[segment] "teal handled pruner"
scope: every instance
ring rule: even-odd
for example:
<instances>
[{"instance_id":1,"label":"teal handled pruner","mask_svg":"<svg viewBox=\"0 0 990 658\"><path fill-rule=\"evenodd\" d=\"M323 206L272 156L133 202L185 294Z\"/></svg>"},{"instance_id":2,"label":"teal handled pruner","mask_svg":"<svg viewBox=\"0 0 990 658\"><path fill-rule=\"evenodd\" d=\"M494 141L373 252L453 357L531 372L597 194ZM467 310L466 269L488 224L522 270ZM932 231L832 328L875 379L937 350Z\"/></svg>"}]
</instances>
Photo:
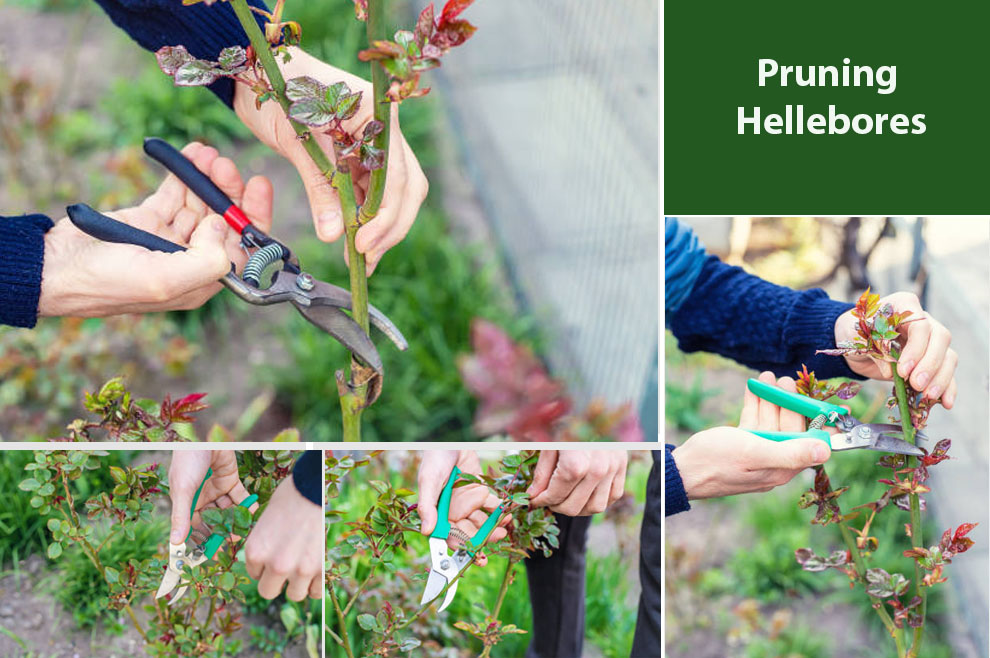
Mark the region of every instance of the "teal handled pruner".
<instances>
[{"instance_id":1,"label":"teal handled pruner","mask_svg":"<svg viewBox=\"0 0 990 658\"><path fill-rule=\"evenodd\" d=\"M425 589L421 599L422 606L438 597L444 587L449 586L438 612L447 608L454 598L458 583L455 579L464 567L473 560L476 552L485 542L500 520L504 508L500 504L488 517L486 521L473 537L468 538L466 534L450 524L449 511L453 487L462 472L455 465L441 494L437 507L438 518L436 526L429 539L431 559L431 568ZM451 536L461 541L463 545L451 556L448 551L448 540Z\"/></svg>"},{"instance_id":2,"label":"teal handled pruner","mask_svg":"<svg viewBox=\"0 0 990 658\"><path fill-rule=\"evenodd\" d=\"M202 542L196 545L191 551L187 552L186 543L193 534L192 527L185 541L178 544L169 543L169 562L155 598L158 599L172 593L172 597L167 605L172 606L180 599L188 588L188 583L180 585L185 567L194 568L214 557L226 538L222 535L213 532ZM206 476L194 496L190 513L190 520L194 515L199 496L206 483L212 475L212 469L208 469ZM243 507L248 508L256 502L258 498L257 494L252 494L238 504Z\"/></svg>"},{"instance_id":3,"label":"teal handled pruner","mask_svg":"<svg viewBox=\"0 0 990 658\"><path fill-rule=\"evenodd\" d=\"M751 431L756 435L774 441L783 441L799 438L817 438L830 444L832 450L866 449L907 455L920 456L924 454L922 450L902 438L903 434L901 426L892 424L873 424L863 423L842 407L785 390L750 378L747 384L749 390L758 397L800 414L812 420L806 432L783 432ZM840 431L832 435L821 428L826 425L834 426ZM922 432L916 432L916 439L928 439Z\"/></svg>"}]
</instances>

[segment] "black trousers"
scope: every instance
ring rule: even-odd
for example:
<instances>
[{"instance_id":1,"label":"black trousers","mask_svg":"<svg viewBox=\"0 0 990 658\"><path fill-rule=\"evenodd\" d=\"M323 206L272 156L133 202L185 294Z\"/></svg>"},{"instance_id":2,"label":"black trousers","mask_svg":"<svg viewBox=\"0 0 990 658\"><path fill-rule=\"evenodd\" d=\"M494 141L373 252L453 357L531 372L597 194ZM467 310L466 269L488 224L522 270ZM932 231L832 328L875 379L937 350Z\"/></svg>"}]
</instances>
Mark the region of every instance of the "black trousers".
<instances>
[{"instance_id":1,"label":"black trousers","mask_svg":"<svg viewBox=\"0 0 990 658\"><path fill-rule=\"evenodd\" d=\"M560 529L560 548L547 559L541 555L525 559L533 617L531 640L525 658L580 658L583 648L585 613L585 583L587 534L592 517L568 517L557 514L556 519ZM641 531L640 558L640 578L642 588L631 658L660 658L661 586L661 544L660 535L661 501L660 497L663 462L663 451L652 451L653 463L648 479L646 503Z\"/></svg>"}]
</instances>

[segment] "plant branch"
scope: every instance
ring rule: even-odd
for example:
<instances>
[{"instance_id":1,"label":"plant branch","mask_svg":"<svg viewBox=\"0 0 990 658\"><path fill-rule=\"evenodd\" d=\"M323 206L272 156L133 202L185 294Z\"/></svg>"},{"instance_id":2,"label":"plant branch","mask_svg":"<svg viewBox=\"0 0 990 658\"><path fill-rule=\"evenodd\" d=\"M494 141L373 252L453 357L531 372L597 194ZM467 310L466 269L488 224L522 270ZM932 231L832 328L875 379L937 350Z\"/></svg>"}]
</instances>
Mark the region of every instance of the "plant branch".
<instances>
[{"instance_id":1,"label":"plant branch","mask_svg":"<svg viewBox=\"0 0 990 658\"><path fill-rule=\"evenodd\" d=\"M347 623L342 611L335 589L331 585L328 589L332 603L338 617L338 625L340 630L340 634L338 639L347 654L348 658L354 658L354 654L352 649L347 631Z\"/></svg>"},{"instance_id":2,"label":"plant branch","mask_svg":"<svg viewBox=\"0 0 990 658\"><path fill-rule=\"evenodd\" d=\"M912 423L906 383L897 371L896 362L892 367L895 396L899 410L902 430L904 437L908 442L916 444L916 432ZM915 592L921 599L921 612L922 624L914 629L913 642L910 655L917 656L922 642L927 603L927 590L922 583L922 570L919 563L915 560ZM912 492L909 496L910 510L910 526L912 547L916 548L923 547L923 529L921 520L919 495ZM909 457L912 466L917 467L917 458Z\"/></svg>"},{"instance_id":3,"label":"plant branch","mask_svg":"<svg viewBox=\"0 0 990 658\"><path fill-rule=\"evenodd\" d=\"M373 88L374 118L382 124L383 130L374 138L373 145L384 153L382 167L371 172L368 192L359 217L360 224L365 224L377 215L384 193L389 152L391 115L392 105L386 98L390 78L382 65L373 60L370 64ZM366 27L367 39L370 46L376 41L387 39L384 11L384 0L369 0Z\"/></svg>"}]
</instances>

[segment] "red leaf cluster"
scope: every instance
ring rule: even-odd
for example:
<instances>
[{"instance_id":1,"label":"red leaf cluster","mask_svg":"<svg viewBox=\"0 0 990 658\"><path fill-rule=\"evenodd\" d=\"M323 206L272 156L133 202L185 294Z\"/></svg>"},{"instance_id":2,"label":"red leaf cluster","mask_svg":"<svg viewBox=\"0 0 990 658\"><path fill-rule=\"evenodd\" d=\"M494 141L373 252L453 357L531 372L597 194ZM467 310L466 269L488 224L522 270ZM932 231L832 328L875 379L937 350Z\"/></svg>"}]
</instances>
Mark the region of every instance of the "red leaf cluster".
<instances>
[{"instance_id":1,"label":"red leaf cluster","mask_svg":"<svg viewBox=\"0 0 990 658\"><path fill-rule=\"evenodd\" d=\"M833 349L818 350L817 353L839 356L853 355L866 356L889 362L896 362L899 352L898 340L900 336L900 328L909 321L910 311L894 312L890 304L879 305L879 294L871 293L868 288L860 297L851 312L857 320L857 336L851 341L845 341Z\"/></svg>"},{"instance_id":2,"label":"red leaf cluster","mask_svg":"<svg viewBox=\"0 0 990 658\"><path fill-rule=\"evenodd\" d=\"M800 497L798 504L801 509L817 506L816 514L812 522L814 524L826 525L830 523L837 523L841 521L841 511L836 501L839 496L846 491L848 487L832 490L828 475L822 467L816 467L816 473L813 488L807 491Z\"/></svg>"},{"instance_id":3,"label":"red leaf cluster","mask_svg":"<svg viewBox=\"0 0 990 658\"><path fill-rule=\"evenodd\" d=\"M916 610L920 605L922 601L920 596L914 596L906 607L898 598L893 598L887 601L894 611L893 622L897 628L903 628L905 621L911 628L916 628L923 625L924 619L921 613Z\"/></svg>"},{"instance_id":4,"label":"red leaf cluster","mask_svg":"<svg viewBox=\"0 0 990 658\"><path fill-rule=\"evenodd\" d=\"M162 402L159 414L160 421L165 424L177 422L183 422L190 423L194 421L192 414L204 410L210 406L201 400L208 394L204 393L194 393L185 396L174 402L171 399L167 394Z\"/></svg>"},{"instance_id":5,"label":"red leaf cluster","mask_svg":"<svg viewBox=\"0 0 990 658\"><path fill-rule=\"evenodd\" d=\"M836 396L843 400L847 400L856 396L861 388L861 384L854 382L842 382L833 386L828 380L818 380L814 371L808 372L806 365L802 364L802 371L797 372L796 384L797 392L811 398L824 401L831 397Z\"/></svg>"},{"instance_id":6,"label":"red leaf cluster","mask_svg":"<svg viewBox=\"0 0 990 658\"><path fill-rule=\"evenodd\" d=\"M572 404L562 383L550 377L542 364L527 347L516 344L500 327L481 319L474 319L471 328L473 354L458 359L458 367L465 385L480 401L473 426L479 436L489 436L505 432L517 440L552 441L556 432L555 424L570 411Z\"/></svg>"}]
</instances>

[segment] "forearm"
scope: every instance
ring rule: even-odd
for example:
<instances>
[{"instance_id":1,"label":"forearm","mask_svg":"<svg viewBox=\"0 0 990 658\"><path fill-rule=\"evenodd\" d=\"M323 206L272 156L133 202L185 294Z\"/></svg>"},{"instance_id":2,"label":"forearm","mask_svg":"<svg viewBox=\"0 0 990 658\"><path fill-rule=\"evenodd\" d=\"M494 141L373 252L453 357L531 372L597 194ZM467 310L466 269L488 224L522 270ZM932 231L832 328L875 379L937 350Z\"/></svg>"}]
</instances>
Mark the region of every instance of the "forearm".
<instances>
[{"instance_id":1,"label":"forearm","mask_svg":"<svg viewBox=\"0 0 990 658\"><path fill-rule=\"evenodd\" d=\"M713 256L708 256L690 294L679 309L667 319L667 324L678 340L679 346L684 352L704 351L716 353L758 370L769 370L778 375L793 375L804 364L821 378L836 377L859 377L848 368L845 360L815 354L816 350L835 347L835 320L853 305L830 300L821 289L799 291L776 285L747 273L740 268L726 265Z\"/></svg>"},{"instance_id":2,"label":"forearm","mask_svg":"<svg viewBox=\"0 0 990 658\"><path fill-rule=\"evenodd\" d=\"M45 250L45 235L53 225L51 219L43 215L34 214L15 217L0 217L0 325L32 328L37 320Z\"/></svg>"},{"instance_id":3,"label":"forearm","mask_svg":"<svg viewBox=\"0 0 990 658\"><path fill-rule=\"evenodd\" d=\"M222 49L233 45L247 46L249 41L228 2L219 2L209 6L203 3L186 6L178 0L96 0L112 21L142 47L153 52L164 46L183 45L194 57L214 60ZM208 88L230 107L234 99L234 82L226 78L222 78ZM262 0L248 0L250 5L268 10ZM262 17L257 16L260 25L264 23Z\"/></svg>"}]
</instances>

